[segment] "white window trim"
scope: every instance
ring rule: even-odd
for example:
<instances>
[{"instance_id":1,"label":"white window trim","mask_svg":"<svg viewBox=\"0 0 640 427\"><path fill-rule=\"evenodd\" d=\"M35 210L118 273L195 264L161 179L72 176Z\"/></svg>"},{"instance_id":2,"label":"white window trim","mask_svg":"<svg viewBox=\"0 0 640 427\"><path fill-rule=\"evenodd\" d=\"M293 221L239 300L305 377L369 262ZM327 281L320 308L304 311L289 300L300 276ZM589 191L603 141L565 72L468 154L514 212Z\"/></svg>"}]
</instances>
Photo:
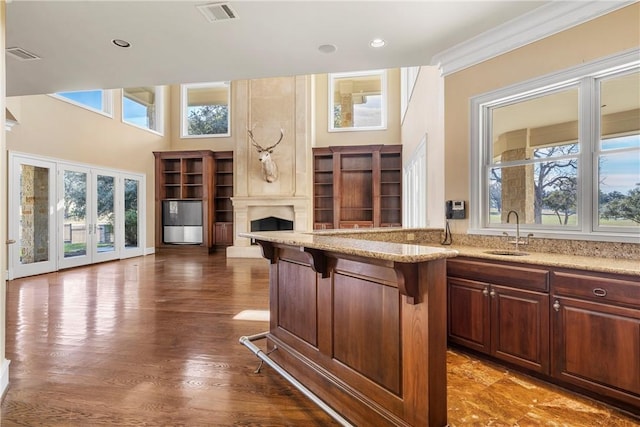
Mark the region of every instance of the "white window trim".
<instances>
[{"instance_id":1,"label":"white window trim","mask_svg":"<svg viewBox=\"0 0 640 427\"><path fill-rule=\"evenodd\" d=\"M56 99L87 110L104 116L109 118L113 118L113 94L111 90L107 90L95 89L96 90L102 90L102 111L89 106L75 101L57 94L58 93L48 94L48 95Z\"/></svg>"},{"instance_id":2,"label":"white window trim","mask_svg":"<svg viewBox=\"0 0 640 427\"><path fill-rule=\"evenodd\" d=\"M231 124L232 120L231 101L231 82L212 82L208 83L181 84L181 95L180 126L181 132L180 139L189 139L227 137L231 137ZM227 133L221 134L188 135L187 130L188 122L186 118L187 104L188 101L187 96L187 89L194 88L203 88L206 87L226 87L228 91L228 98L227 102L228 110L228 122Z\"/></svg>"},{"instance_id":3,"label":"white window trim","mask_svg":"<svg viewBox=\"0 0 640 427\"><path fill-rule=\"evenodd\" d=\"M588 76L591 82L596 79L638 66L640 62L637 48L554 73L473 97L470 103L470 180L469 184L470 198L470 220L468 234L489 235L501 235L504 230L513 226L494 224L489 226L487 221L486 178L483 173L487 147L481 142L486 140L487 131L483 112L489 106L520 98L529 94L555 90L580 83L581 98L591 94L595 89L592 84L584 83L583 79ZM581 226L576 230L560 230L533 228L527 228L526 224L521 226L521 232L533 232L536 237L565 239L640 243L640 233L628 232L614 232L597 226L593 223L596 207L592 200L597 200L597 187L592 183L581 185L582 192L580 196ZM581 141L587 136L588 140L596 142L599 138L597 126L591 124L598 123L600 119L597 112L587 106L588 101L580 102L580 125L579 132ZM597 179L594 175L594 147L582 146L579 162L584 165L591 165L590 171L583 165L579 170L578 180L584 183L585 179ZM585 114L590 114L589 120L584 120Z\"/></svg>"},{"instance_id":4,"label":"white window trim","mask_svg":"<svg viewBox=\"0 0 640 427\"><path fill-rule=\"evenodd\" d=\"M328 132L346 132L375 131L386 130L388 125L387 118L388 102L387 69L380 69L378 70L374 70L354 72L334 73L328 74L328 101L327 105L328 117ZM356 76L368 76L371 75L380 75L381 79L381 118L382 124L379 126L358 127L338 128L334 128L333 121L333 86L334 78L338 78Z\"/></svg>"},{"instance_id":5,"label":"white window trim","mask_svg":"<svg viewBox=\"0 0 640 427\"><path fill-rule=\"evenodd\" d=\"M164 136L164 86L154 86L155 90L155 103L156 109L155 113L156 117L157 129L153 129L127 121L124 116L124 89L120 89L121 115L121 119L122 123L160 136Z\"/></svg>"}]
</instances>

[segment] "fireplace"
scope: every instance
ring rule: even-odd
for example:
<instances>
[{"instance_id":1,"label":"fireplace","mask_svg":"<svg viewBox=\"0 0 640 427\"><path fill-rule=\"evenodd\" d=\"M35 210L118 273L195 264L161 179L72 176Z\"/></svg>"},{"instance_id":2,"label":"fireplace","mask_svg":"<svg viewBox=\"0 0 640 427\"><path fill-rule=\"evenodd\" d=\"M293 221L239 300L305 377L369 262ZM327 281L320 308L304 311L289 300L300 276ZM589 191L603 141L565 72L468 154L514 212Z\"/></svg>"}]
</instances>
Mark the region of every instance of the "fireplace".
<instances>
[{"instance_id":1,"label":"fireplace","mask_svg":"<svg viewBox=\"0 0 640 427\"><path fill-rule=\"evenodd\" d=\"M236 237L233 246L227 248L227 257L250 258L261 258L262 254L259 247L252 245L250 239L238 237L238 233L254 231L293 230L300 232L307 231L308 224L309 200L304 197L239 197L232 197L233 202L236 233Z\"/></svg>"},{"instance_id":2,"label":"fireplace","mask_svg":"<svg viewBox=\"0 0 640 427\"><path fill-rule=\"evenodd\" d=\"M257 219L250 222L251 231L272 231L293 230L293 221L273 216Z\"/></svg>"}]
</instances>

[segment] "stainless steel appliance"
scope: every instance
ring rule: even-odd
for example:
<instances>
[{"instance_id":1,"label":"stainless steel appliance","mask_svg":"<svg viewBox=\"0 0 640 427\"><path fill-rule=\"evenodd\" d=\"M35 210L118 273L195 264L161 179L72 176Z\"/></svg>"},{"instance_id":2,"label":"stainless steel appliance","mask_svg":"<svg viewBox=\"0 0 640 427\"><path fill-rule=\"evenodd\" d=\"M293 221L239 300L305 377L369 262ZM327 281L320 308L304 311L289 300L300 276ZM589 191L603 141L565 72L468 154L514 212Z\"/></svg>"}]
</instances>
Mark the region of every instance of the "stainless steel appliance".
<instances>
[{"instance_id":1,"label":"stainless steel appliance","mask_svg":"<svg viewBox=\"0 0 640 427\"><path fill-rule=\"evenodd\" d=\"M169 244L200 244L203 242L202 201L188 200L165 200L162 205L163 231L163 242Z\"/></svg>"}]
</instances>

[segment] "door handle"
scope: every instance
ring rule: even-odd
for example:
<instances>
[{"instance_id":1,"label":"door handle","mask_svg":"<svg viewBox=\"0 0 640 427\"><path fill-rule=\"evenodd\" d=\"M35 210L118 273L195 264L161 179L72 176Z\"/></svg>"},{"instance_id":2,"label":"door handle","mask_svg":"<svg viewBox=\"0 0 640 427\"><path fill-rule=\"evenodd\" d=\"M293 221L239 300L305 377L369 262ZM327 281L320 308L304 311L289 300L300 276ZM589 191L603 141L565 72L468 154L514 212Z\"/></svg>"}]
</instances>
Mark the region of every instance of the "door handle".
<instances>
[{"instance_id":1,"label":"door handle","mask_svg":"<svg viewBox=\"0 0 640 427\"><path fill-rule=\"evenodd\" d=\"M8 245L17 243L16 242L16 240L12 239L8 239L7 241L6 239L6 244Z\"/></svg>"}]
</instances>

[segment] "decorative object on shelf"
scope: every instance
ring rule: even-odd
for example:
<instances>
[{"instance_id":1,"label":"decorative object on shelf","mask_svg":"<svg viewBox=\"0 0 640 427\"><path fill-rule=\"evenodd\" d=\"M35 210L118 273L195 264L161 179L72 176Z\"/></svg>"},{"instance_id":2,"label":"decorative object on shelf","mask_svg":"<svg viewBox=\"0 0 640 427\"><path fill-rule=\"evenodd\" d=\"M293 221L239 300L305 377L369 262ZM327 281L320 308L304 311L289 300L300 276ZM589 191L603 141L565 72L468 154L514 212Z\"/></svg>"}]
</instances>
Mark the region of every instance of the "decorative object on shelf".
<instances>
[{"instance_id":1,"label":"decorative object on shelf","mask_svg":"<svg viewBox=\"0 0 640 427\"><path fill-rule=\"evenodd\" d=\"M264 149L260 144L258 144L255 140L251 129L248 129L248 134L252 142L252 144L257 150L262 167L263 178L268 182L275 182L278 178L278 169L276 164L270 155L273 153L273 149L282 141L284 134L283 129L280 129L280 137L276 143Z\"/></svg>"}]
</instances>

